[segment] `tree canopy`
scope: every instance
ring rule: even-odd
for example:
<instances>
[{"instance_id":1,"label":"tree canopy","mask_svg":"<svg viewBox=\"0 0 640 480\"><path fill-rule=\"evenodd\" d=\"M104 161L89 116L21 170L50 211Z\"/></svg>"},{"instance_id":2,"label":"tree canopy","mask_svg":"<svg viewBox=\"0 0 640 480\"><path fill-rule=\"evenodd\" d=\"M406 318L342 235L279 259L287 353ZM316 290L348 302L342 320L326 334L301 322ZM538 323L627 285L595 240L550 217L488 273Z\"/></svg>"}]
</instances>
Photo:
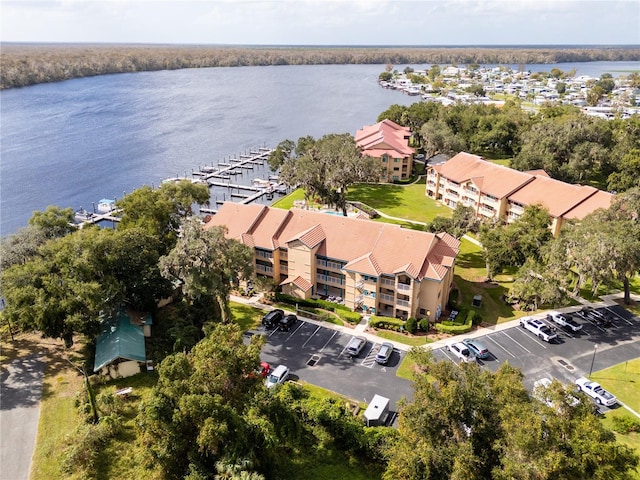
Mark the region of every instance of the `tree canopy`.
<instances>
[{"instance_id":1,"label":"tree canopy","mask_svg":"<svg viewBox=\"0 0 640 480\"><path fill-rule=\"evenodd\" d=\"M554 402L554 408L530 397L522 382L522 373L505 362L495 373L482 369L476 364L457 364L447 361L435 362L428 351L415 349L410 354L426 373L416 374L414 397L400 411L398 432L400 436L388 453L388 464L384 479L463 479L467 480L548 479L629 479L631 470L638 465L638 457L631 448L617 443L613 433L605 429L593 412L591 402L581 394L582 401L575 405L561 385L555 383L549 393Z\"/></svg>"},{"instance_id":2,"label":"tree canopy","mask_svg":"<svg viewBox=\"0 0 640 480\"><path fill-rule=\"evenodd\" d=\"M237 283L238 279L249 278L253 271L253 250L234 239L227 239L225 235L226 229L222 227L215 227L205 230L199 219L191 219L184 222L181 236L170 253L160 259L160 267L163 275L170 280L179 282L183 293L189 300L192 306L200 310L205 321L220 318L224 321L228 321L229 317L228 297L232 283Z\"/></svg>"},{"instance_id":3,"label":"tree canopy","mask_svg":"<svg viewBox=\"0 0 640 480\"><path fill-rule=\"evenodd\" d=\"M353 138L350 134L328 134L317 140L310 137L301 137L296 144L289 140L282 141L270 156L269 163L272 169L280 168L280 177L288 186L299 186L304 189L306 198L319 197L322 201L339 209L346 215L346 197L349 186L355 183L379 181L381 169L380 162L376 159L362 155Z\"/></svg>"}]
</instances>

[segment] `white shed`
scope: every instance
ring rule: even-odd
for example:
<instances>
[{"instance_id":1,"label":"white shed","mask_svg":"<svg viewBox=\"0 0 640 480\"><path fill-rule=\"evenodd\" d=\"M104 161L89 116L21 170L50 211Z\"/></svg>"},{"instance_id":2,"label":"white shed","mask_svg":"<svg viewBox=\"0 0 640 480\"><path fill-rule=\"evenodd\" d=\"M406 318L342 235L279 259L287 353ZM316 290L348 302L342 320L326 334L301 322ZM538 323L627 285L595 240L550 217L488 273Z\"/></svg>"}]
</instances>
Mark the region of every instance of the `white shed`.
<instances>
[{"instance_id":1,"label":"white shed","mask_svg":"<svg viewBox=\"0 0 640 480\"><path fill-rule=\"evenodd\" d=\"M377 394L376 393L364 413L367 426L375 426L384 425L389 409L390 400Z\"/></svg>"}]
</instances>

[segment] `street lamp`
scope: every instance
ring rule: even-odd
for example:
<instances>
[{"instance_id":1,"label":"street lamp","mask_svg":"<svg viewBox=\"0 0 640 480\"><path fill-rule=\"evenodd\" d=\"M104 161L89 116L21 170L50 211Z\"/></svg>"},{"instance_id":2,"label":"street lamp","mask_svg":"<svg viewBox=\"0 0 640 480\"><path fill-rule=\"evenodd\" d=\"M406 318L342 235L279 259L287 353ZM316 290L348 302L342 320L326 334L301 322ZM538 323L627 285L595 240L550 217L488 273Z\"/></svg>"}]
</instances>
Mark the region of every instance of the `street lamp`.
<instances>
[{"instance_id":1,"label":"street lamp","mask_svg":"<svg viewBox=\"0 0 640 480\"><path fill-rule=\"evenodd\" d=\"M589 379L591 376L594 364L598 345L596 344L594 344L594 348L591 365L589 375Z\"/></svg>"}]
</instances>

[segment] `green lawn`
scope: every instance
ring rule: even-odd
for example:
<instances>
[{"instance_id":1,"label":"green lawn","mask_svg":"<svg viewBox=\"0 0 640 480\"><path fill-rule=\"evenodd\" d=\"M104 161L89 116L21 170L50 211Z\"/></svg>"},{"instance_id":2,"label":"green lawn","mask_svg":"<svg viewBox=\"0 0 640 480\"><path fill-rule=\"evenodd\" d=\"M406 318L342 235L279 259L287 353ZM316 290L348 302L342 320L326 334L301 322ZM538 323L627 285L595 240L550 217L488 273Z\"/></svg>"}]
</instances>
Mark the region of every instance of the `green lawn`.
<instances>
[{"instance_id":1,"label":"green lawn","mask_svg":"<svg viewBox=\"0 0 640 480\"><path fill-rule=\"evenodd\" d=\"M244 331L257 327L261 324L261 320L265 313L264 311L258 308L247 305L234 302L230 302L231 316L233 319L241 328Z\"/></svg>"},{"instance_id":2,"label":"green lawn","mask_svg":"<svg viewBox=\"0 0 640 480\"><path fill-rule=\"evenodd\" d=\"M410 336L395 332L385 330L381 330L377 332L377 336L386 339L402 343L406 345L413 346L419 346L424 345L431 342L433 340L428 339L424 336Z\"/></svg>"},{"instance_id":3,"label":"green lawn","mask_svg":"<svg viewBox=\"0 0 640 480\"><path fill-rule=\"evenodd\" d=\"M387 184L359 184L351 187L348 194L348 200L361 202L390 216L410 220L426 223L431 222L435 216L450 217L453 211L447 207L426 197L425 192L425 186L424 181L419 183L406 186Z\"/></svg>"},{"instance_id":4,"label":"green lawn","mask_svg":"<svg viewBox=\"0 0 640 480\"><path fill-rule=\"evenodd\" d=\"M591 379L599 383L606 389L614 394L621 401L627 405L636 412L640 413L640 397L638 393L640 390L640 358L638 358L597 372L592 375ZM640 433L620 434L616 433L616 436L619 441L632 447L640 456ZM608 428L612 428L614 417L628 417L640 420L622 407L607 412L603 422ZM636 478L640 479L640 473L636 473Z\"/></svg>"}]
</instances>

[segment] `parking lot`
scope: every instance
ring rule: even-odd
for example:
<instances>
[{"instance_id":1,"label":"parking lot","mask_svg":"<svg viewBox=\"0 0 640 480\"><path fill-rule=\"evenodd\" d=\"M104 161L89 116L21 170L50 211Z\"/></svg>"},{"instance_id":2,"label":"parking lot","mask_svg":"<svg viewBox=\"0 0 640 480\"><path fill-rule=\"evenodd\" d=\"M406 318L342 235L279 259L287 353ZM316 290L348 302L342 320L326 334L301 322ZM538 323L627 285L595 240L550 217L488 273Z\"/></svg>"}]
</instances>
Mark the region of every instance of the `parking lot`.
<instances>
[{"instance_id":1,"label":"parking lot","mask_svg":"<svg viewBox=\"0 0 640 480\"><path fill-rule=\"evenodd\" d=\"M564 383L573 384L576 378L636 358L640 357L640 319L619 306L597 308L612 322L609 326L605 327L576 313L569 313L572 318L583 327L577 332L557 327L558 338L550 343L543 341L530 332L520 327L515 327L476 337L491 351L488 359L478 361L480 365L493 371L497 370L502 363L506 362L521 369L525 376L525 384L531 388L533 383L543 377L554 378ZM437 359L446 359L457 362L454 356L444 348L434 349L434 354ZM544 320L548 325L555 326L552 322Z\"/></svg>"},{"instance_id":2,"label":"parking lot","mask_svg":"<svg viewBox=\"0 0 640 480\"><path fill-rule=\"evenodd\" d=\"M386 366L375 363L375 356L381 343L368 342L358 356L353 358L344 351L352 335L299 319L292 329L286 332L279 329L267 330L261 327L249 333L256 334L263 334L267 336L267 343L262 350L261 359L267 362L274 368L281 364L287 365L291 371L291 379L301 380L336 392L358 401L370 402L375 393L391 399L392 411L397 407L397 402L403 397L410 398L413 390L411 382L396 376L396 370L404 358L405 352L394 350Z\"/></svg>"}]
</instances>

